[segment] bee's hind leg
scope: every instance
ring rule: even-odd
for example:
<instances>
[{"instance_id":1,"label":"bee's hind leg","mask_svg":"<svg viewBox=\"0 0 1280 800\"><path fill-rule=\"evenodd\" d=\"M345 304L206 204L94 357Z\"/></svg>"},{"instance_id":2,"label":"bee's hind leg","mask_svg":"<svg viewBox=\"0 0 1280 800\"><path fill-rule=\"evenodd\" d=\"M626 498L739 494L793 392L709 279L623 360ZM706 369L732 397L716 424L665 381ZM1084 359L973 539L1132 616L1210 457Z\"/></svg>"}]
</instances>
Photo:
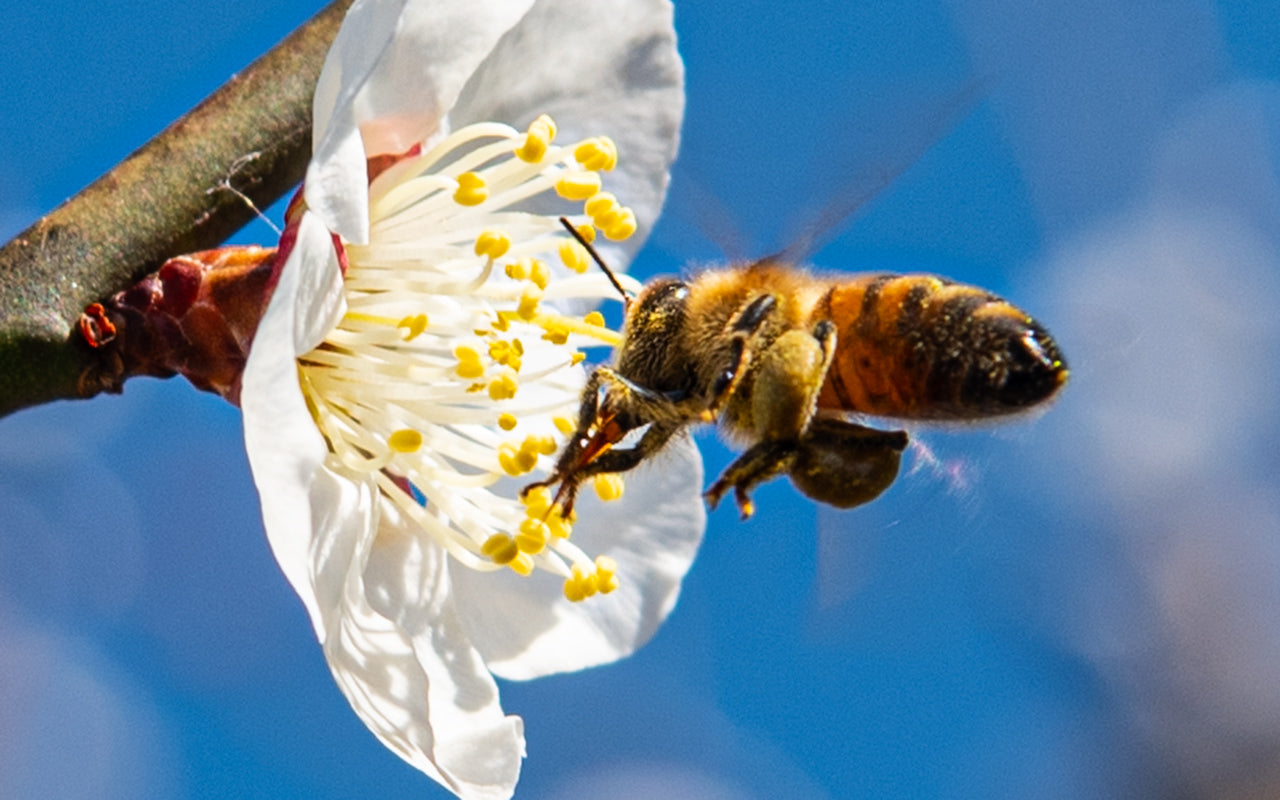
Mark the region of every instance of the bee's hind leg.
<instances>
[{"instance_id":1,"label":"bee's hind leg","mask_svg":"<svg viewBox=\"0 0 1280 800\"><path fill-rule=\"evenodd\" d=\"M817 324L812 331L790 330L780 336L756 356L754 380L750 400L750 421L758 441L730 465L705 493L708 504L714 508L730 487L734 489L736 502L744 519L754 513L749 493L756 485L791 470L815 410L817 399L834 353L836 338L835 324L825 320Z\"/></svg>"}]
</instances>

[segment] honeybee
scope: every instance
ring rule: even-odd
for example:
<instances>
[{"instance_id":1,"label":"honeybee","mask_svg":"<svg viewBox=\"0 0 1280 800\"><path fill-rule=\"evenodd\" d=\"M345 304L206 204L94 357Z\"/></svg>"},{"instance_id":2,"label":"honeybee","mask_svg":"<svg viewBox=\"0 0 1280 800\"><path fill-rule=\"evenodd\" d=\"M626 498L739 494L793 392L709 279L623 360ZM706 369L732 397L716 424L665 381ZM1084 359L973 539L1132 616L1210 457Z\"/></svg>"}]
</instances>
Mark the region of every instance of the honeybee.
<instances>
[{"instance_id":1,"label":"honeybee","mask_svg":"<svg viewBox=\"0 0 1280 800\"><path fill-rule=\"evenodd\" d=\"M595 368L583 392L576 432L571 436L548 480L527 487L559 485L555 503L568 516L580 483L595 475L628 471L659 451L671 437L692 424L715 422L746 449L703 494L712 509L731 488L743 519L754 513L750 493L756 485L783 474L807 497L842 509L874 500L894 481L908 437L905 431L872 428L853 420L868 416L914 421L970 421L1017 414L1051 399L1068 380L1067 364L1052 336L1028 314L986 290L926 274L818 276L784 260L770 258L706 271L690 280L656 278L627 303L623 334L614 365Z\"/></svg>"}]
</instances>

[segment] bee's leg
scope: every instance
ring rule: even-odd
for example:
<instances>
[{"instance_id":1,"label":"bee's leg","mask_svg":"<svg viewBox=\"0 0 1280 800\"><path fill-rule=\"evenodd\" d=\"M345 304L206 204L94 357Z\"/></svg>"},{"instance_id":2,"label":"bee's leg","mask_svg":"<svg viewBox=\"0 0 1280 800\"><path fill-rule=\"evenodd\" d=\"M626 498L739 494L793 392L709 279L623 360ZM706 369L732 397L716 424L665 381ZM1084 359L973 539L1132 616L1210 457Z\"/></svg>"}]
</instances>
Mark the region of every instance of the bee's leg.
<instances>
[{"instance_id":1,"label":"bee's leg","mask_svg":"<svg viewBox=\"0 0 1280 800\"><path fill-rule=\"evenodd\" d=\"M781 335L756 357L756 368L751 400L752 425L758 441L730 465L704 495L713 508L729 488L734 488L736 501L744 518L753 512L748 492L758 484L790 470L814 413L818 396L834 353L836 337L835 324L824 320L816 325L812 332L792 330Z\"/></svg>"},{"instance_id":2,"label":"bee's leg","mask_svg":"<svg viewBox=\"0 0 1280 800\"><path fill-rule=\"evenodd\" d=\"M660 450L674 433L679 429L679 425L667 425L651 424L633 447L608 449L563 471L558 465L556 472L547 480L531 484L522 489L522 494L538 487L552 485L557 482L561 484L552 504L559 509L562 516L567 517L572 513L578 489L583 482L597 475L626 472L637 466L648 457Z\"/></svg>"},{"instance_id":3,"label":"bee's leg","mask_svg":"<svg viewBox=\"0 0 1280 800\"><path fill-rule=\"evenodd\" d=\"M819 418L812 420L790 461L788 471L794 485L804 494L812 499L840 508L849 508L871 501L882 493L896 478L899 468L900 456L908 441L906 432L877 430L838 419Z\"/></svg>"},{"instance_id":4,"label":"bee's leg","mask_svg":"<svg viewBox=\"0 0 1280 800\"><path fill-rule=\"evenodd\" d=\"M730 338L730 350L725 365L710 389L707 405L700 413L701 421L710 422L716 418L722 405L731 396L746 372L746 368L752 358L751 344L762 324L775 310L777 303L775 295L767 294L758 297L741 309L730 321L726 328Z\"/></svg>"},{"instance_id":5,"label":"bee's leg","mask_svg":"<svg viewBox=\"0 0 1280 800\"><path fill-rule=\"evenodd\" d=\"M582 480L597 474L626 471L640 462L646 454L655 452L678 427L670 422L678 417L675 407L686 399L682 397L674 398L648 389L625 378L609 367L602 366L593 371L583 391L576 429L558 458L553 472L547 479L528 484L521 491L522 497L533 489L561 484L554 501L565 516L571 513L577 489ZM614 445L646 424L651 425L634 448L612 449Z\"/></svg>"},{"instance_id":6,"label":"bee's leg","mask_svg":"<svg viewBox=\"0 0 1280 800\"><path fill-rule=\"evenodd\" d=\"M735 500L743 520L748 518L755 512L749 493L755 486L789 470L797 450L797 442L793 440L759 441L736 459L704 493L704 499L713 510L728 489L734 488Z\"/></svg>"}]
</instances>

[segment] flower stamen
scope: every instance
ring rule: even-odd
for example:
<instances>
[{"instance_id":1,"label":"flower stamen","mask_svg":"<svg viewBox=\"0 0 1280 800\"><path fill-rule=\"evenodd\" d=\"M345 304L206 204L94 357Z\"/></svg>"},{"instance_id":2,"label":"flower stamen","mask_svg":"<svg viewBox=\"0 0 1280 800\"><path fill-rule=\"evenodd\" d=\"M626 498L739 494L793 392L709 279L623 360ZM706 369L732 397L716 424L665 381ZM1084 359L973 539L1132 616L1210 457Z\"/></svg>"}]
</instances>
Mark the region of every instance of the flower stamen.
<instances>
[{"instance_id":1,"label":"flower stamen","mask_svg":"<svg viewBox=\"0 0 1280 800\"><path fill-rule=\"evenodd\" d=\"M517 205L536 195L553 193L587 207L570 221L590 242L598 227L609 239L634 230L634 215L601 187L600 173L616 166L617 148L606 136L554 147L555 122L543 115L522 133L504 125L480 124L455 131L425 153L408 157L381 172L371 188L369 243L341 243L348 260L344 284L347 312L318 348L299 359L300 386L330 451L329 466L337 471L373 477L399 513L467 567L486 571L506 567L523 576L542 569L564 577L566 597L582 599L617 588L616 564L591 557L570 541L573 520L563 518L544 489L521 499L498 491L501 479L548 468L562 441L577 430L572 418L583 383L578 337L614 345L621 340L598 312L574 318L551 310L552 299L614 297L611 287L594 276L563 277L589 271L589 255L559 226L558 217L527 212ZM601 498L620 497L622 481L603 478L593 482ZM503 433L520 429L522 438L504 441Z\"/></svg>"}]
</instances>

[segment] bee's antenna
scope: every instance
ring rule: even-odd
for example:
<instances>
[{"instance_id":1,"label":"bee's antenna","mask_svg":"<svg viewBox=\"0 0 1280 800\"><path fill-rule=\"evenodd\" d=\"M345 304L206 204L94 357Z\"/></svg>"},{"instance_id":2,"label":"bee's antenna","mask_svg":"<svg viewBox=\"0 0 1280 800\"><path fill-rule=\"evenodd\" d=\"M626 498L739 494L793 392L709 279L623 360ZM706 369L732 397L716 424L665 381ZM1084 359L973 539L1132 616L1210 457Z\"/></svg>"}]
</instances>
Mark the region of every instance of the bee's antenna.
<instances>
[{"instance_id":1,"label":"bee's antenna","mask_svg":"<svg viewBox=\"0 0 1280 800\"><path fill-rule=\"evenodd\" d=\"M614 273L608 266L590 242L586 240L583 236L567 217L561 216L559 220L563 226L574 238L580 244L584 247L608 278L611 283L622 297L625 305L629 306L633 299L633 295L622 286Z\"/></svg>"}]
</instances>

